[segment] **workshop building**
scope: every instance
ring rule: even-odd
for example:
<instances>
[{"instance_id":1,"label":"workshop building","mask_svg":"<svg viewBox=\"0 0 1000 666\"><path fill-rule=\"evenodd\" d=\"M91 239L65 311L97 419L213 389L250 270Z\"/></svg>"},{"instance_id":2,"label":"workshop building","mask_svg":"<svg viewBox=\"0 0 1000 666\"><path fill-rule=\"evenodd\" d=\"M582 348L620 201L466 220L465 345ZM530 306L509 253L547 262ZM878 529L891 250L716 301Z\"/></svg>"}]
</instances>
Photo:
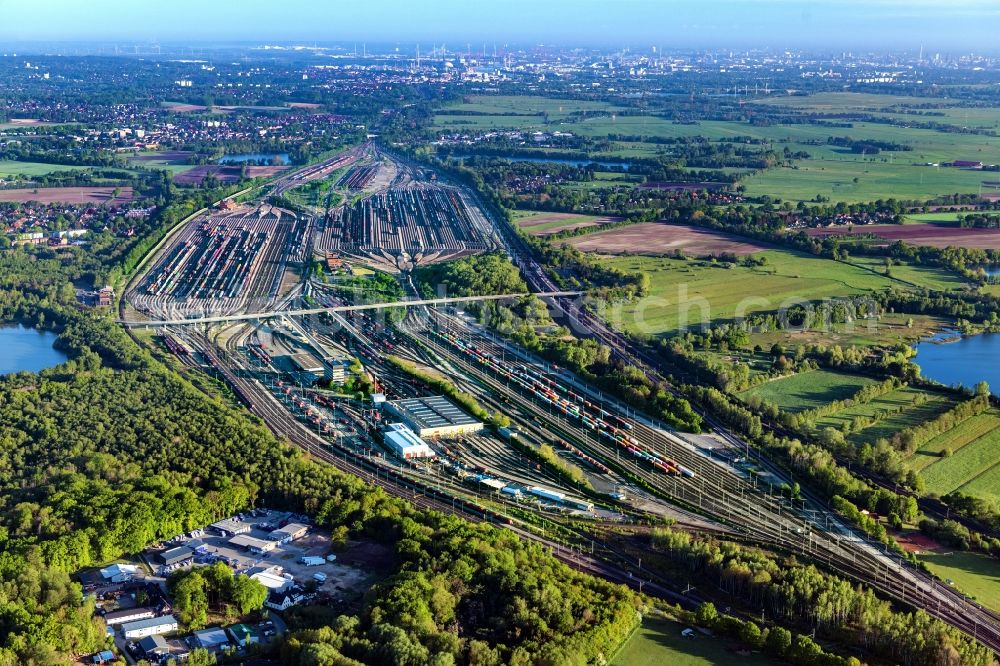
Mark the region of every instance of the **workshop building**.
<instances>
[{"instance_id":1,"label":"workshop building","mask_svg":"<svg viewBox=\"0 0 1000 666\"><path fill-rule=\"evenodd\" d=\"M395 415L413 431L419 438L445 438L475 433L483 430L483 423L468 415L443 396L434 396L388 401L384 405L384 409Z\"/></svg>"}]
</instances>

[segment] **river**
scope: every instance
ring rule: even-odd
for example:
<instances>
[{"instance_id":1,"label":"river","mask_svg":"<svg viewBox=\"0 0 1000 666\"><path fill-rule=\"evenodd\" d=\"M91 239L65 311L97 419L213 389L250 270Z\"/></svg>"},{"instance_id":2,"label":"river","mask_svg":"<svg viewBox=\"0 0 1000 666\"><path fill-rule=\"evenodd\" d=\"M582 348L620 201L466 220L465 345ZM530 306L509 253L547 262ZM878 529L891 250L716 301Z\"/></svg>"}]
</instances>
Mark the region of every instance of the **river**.
<instances>
[{"instance_id":1,"label":"river","mask_svg":"<svg viewBox=\"0 0 1000 666\"><path fill-rule=\"evenodd\" d=\"M0 326L0 375L25 371L34 372L60 364L67 360L67 356L53 347L57 337L55 333L17 325Z\"/></svg>"},{"instance_id":2,"label":"river","mask_svg":"<svg viewBox=\"0 0 1000 666\"><path fill-rule=\"evenodd\" d=\"M916 345L917 355L914 361L920 366L923 376L946 385L962 385L971 389L981 381L987 381L993 394L1000 394L1000 333L987 333L985 334L962 337L954 341L941 343L924 340Z\"/></svg>"}]
</instances>

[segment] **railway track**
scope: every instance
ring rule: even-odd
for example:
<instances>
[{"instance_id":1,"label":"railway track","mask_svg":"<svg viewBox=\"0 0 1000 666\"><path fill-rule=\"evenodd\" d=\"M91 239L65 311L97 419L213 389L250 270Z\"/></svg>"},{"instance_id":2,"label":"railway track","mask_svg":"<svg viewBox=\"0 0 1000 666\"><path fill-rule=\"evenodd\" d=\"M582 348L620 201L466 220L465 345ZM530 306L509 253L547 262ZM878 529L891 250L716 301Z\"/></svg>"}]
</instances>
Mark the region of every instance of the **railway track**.
<instances>
[{"instance_id":1,"label":"railway track","mask_svg":"<svg viewBox=\"0 0 1000 666\"><path fill-rule=\"evenodd\" d=\"M251 412L263 419L270 429L304 450L311 456L371 484L380 486L393 495L406 500L420 508L459 515L475 522L489 522L511 531L523 538L538 542L564 563L574 568L692 608L702 600L697 594L684 595L670 588L670 582L653 573L645 572L628 556L609 544L582 534L581 541L590 541L596 549L604 554L604 558L587 555L583 546L573 547L536 533L472 502L449 495L429 485L425 485L406 477L395 470L357 456L353 458L346 452L336 453L325 448L326 442L297 419L262 386L254 380L238 376L216 353L212 342L206 338L185 332L185 342L204 357L220 374L226 382L247 405ZM229 340L239 340L241 336L231 336Z\"/></svg>"},{"instance_id":2,"label":"railway track","mask_svg":"<svg viewBox=\"0 0 1000 666\"><path fill-rule=\"evenodd\" d=\"M957 628L1000 654L1000 614L983 608L934 578L901 562L896 563L885 553L879 556L877 545L869 542L834 518L834 523L841 535L833 537L847 544L845 548L851 559L839 558L835 565L831 552L825 563L828 568L849 578L865 582L889 597L907 605L924 609L928 613ZM657 370L658 360L623 336L613 331L602 321L581 307L579 300L557 297L543 298L561 319L578 333L596 339L610 348L614 357L640 369L653 381L678 394ZM527 280L532 289L539 292L556 288L556 283L534 259L532 251L504 220L496 224L508 252ZM730 445L740 450L753 449L711 414L699 409L704 422ZM803 493L821 513L825 513L825 503L807 489ZM769 461L758 454L757 458L760 464L781 476L782 472Z\"/></svg>"}]
</instances>

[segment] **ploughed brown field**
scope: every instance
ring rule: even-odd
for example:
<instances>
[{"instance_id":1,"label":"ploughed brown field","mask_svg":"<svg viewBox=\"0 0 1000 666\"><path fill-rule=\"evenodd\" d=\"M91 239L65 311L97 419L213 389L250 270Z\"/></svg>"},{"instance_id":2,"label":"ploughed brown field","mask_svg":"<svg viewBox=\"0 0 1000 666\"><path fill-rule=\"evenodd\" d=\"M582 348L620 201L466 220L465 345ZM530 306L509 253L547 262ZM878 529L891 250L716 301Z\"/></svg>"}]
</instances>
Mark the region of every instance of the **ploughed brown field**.
<instances>
[{"instance_id":1,"label":"ploughed brown field","mask_svg":"<svg viewBox=\"0 0 1000 666\"><path fill-rule=\"evenodd\" d=\"M530 235L544 237L558 232L596 226L601 226L617 222L621 219L614 217L603 217L565 213L540 213L517 221L517 225Z\"/></svg>"},{"instance_id":2,"label":"ploughed brown field","mask_svg":"<svg viewBox=\"0 0 1000 666\"><path fill-rule=\"evenodd\" d=\"M37 202L43 204L63 203L70 204L89 204L124 203L134 200L132 187L121 187L116 198L112 198L114 187L99 187L87 186L80 187L25 188L0 190L0 202Z\"/></svg>"},{"instance_id":3,"label":"ploughed brown field","mask_svg":"<svg viewBox=\"0 0 1000 666\"><path fill-rule=\"evenodd\" d=\"M570 244L582 251L610 254L628 253L633 254L658 255L669 254L678 249L687 256L706 256L727 253L738 255L746 255L771 248L770 246L740 237L701 228L655 222L632 225L569 239L561 242Z\"/></svg>"},{"instance_id":4,"label":"ploughed brown field","mask_svg":"<svg viewBox=\"0 0 1000 666\"><path fill-rule=\"evenodd\" d=\"M984 249L1000 249L1000 229L980 229L934 224L909 224L907 225L869 225L855 226L850 231L847 226L807 229L808 235L821 238L837 235L858 234L873 234L889 243L900 241L910 245L943 248L947 246Z\"/></svg>"},{"instance_id":5,"label":"ploughed brown field","mask_svg":"<svg viewBox=\"0 0 1000 666\"><path fill-rule=\"evenodd\" d=\"M173 183L180 185L199 185L209 173L213 173L219 181L225 183L237 182L240 178L241 166L215 165L200 165L175 176ZM246 172L247 178L268 177L281 172L288 168L284 166L246 166Z\"/></svg>"}]
</instances>

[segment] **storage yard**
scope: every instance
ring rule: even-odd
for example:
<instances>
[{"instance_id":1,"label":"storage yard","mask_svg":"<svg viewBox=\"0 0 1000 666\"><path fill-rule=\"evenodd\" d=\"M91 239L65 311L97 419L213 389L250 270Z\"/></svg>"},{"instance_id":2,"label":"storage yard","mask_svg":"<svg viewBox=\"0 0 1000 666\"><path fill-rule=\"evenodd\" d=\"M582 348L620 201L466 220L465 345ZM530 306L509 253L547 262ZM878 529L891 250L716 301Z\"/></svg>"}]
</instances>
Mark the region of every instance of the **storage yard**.
<instances>
[{"instance_id":1,"label":"storage yard","mask_svg":"<svg viewBox=\"0 0 1000 666\"><path fill-rule=\"evenodd\" d=\"M317 250L355 257L367 263L397 271L420 264L457 258L489 249L491 231L478 211L472 211L458 191L444 187L421 187L392 188L332 212L318 241Z\"/></svg>"},{"instance_id":2,"label":"storage yard","mask_svg":"<svg viewBox=\"0 0 1000 666\"><path fill-rule=\"evenodd\" d=\"M260 206L207 214L189 223L166 249L131 299L138 309L160 312L182 312L231 311L264 306L278 293L288 261L302 255L307 222L292 212L264 204Z\"/></svg>"}]
</instances>

